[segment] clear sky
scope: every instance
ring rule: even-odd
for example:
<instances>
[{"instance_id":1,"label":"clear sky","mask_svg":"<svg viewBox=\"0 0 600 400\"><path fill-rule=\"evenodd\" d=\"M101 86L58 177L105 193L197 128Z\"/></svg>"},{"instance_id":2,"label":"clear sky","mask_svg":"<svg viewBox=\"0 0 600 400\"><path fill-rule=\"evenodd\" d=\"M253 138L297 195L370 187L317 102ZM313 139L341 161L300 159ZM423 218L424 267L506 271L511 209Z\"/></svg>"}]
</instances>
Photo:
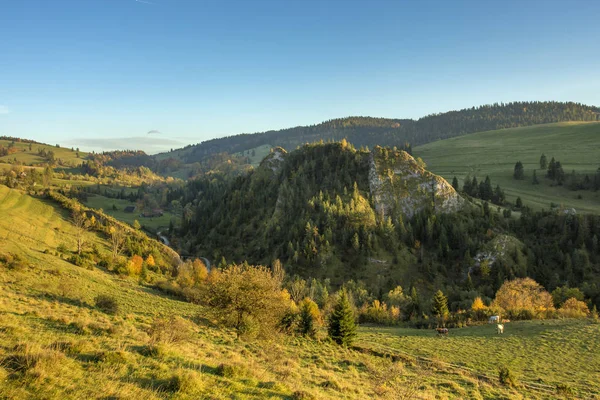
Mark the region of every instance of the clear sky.
<instances>
[{"instance_id":1,"label":"clear sky","mask_svg":"<svg viewBox=\"0 0 600 400\"><path fill-rule=\"evenodd\" d=\"M480 0L463 2L315 0L231 1L186 0L0 0L0 135L18 136L85 149L141 148L151 152L233 134L312 124L333 118L355 115L409 118L488 103L521 100L570 100L600 106L600 1L532 1Z\"/></svg>"}]
</instances>

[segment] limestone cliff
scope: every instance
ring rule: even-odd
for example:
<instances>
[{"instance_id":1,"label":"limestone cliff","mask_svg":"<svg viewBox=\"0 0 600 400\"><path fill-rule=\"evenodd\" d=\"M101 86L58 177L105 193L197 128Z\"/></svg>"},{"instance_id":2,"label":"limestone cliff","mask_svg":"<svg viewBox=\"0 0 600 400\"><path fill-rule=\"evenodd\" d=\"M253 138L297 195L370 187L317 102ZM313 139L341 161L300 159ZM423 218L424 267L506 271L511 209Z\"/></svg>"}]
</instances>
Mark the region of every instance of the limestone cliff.
<instances>
[{"instance_id":1,"label":"limestone cliff","mask_svg":"<svg viewBox=\"0 0 600 400\"><path fill-rule=\"evenodd\" d=\"M375 147L370 156L369 179L370 190L377 213L390 216L398 212L408 217L412 217L415 213L428 206L433 206L436 212L443 213L455 212L465 207L466 202L445 179L426 170L410 155L404 151L393 150L385 148Z\"/></svg>"}]
</instances>

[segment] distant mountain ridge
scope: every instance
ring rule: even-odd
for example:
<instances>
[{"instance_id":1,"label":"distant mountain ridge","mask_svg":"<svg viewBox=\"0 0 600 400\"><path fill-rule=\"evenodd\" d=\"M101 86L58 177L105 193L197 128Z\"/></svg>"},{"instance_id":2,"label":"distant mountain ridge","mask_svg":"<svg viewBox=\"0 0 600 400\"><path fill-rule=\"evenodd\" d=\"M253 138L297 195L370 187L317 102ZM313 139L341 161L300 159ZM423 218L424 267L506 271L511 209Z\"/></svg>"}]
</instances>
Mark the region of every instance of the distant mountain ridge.
<instances>
[{"instance_id":1,"label":"distant mountain ridge","mask_svg":"<svg viewBox=\"0 0 600 400\"><path fill-rule=\"evenodd\" d=\"M338 141L345 138L357 146L401 146L405 144L420 145L434 141L476 132L540 124L570 121L600 121L600 108L579 103L546 101L547 102L522 102L500 103L429 115L417 120L364 117L356 116L329 120L319 124L250 134L242 134L221 138L213 139L172 152L174 157L178 157L185 163L197 162L208 156L219 153L240 153L263 145L278 146L291 150L302 144L323 140ZM169 157L169 153L162 153L162 158Z\"/></svg>"}]
</instances>

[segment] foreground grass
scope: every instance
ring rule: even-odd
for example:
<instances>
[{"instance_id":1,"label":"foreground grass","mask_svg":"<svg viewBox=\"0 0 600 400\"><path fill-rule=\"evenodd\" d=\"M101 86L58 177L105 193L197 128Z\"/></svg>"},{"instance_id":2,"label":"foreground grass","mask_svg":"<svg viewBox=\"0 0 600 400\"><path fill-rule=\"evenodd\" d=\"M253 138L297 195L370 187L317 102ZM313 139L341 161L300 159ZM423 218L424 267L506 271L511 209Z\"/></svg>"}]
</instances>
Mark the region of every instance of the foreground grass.
<instances>
[{"instance_id":1,"label":"foreground grass","mask_svg":"<svg viewBox=\"0 0 600 400\"><path fill-rule=\"evenodd\" d=\"M506 191L507 200L514 202L519 196L527 206L537 209L549 209L552 203L574 208L578 211L596 213L600 212L600 193L588 191L573 191L561 186L552 187L545 177L545 171L539 170L539 160L542 153L546 154L549 162L552 157L561 162L566 175L574 171L593 174L600 166L600 123L595 122L585 123L567 122L560 123L476 133L426 144L415 148L414 155L423 158L431 171L451 181L454 176L458 178L462 188L462 180L468 175L475 176L482 181L488 174L494 186L498 184ZM522 161L525 169L525 180L519 181L513 179L514 166L517 161ZM537 175L541 185L532 185L533 169L538 169ZM583 199L577 199L579 194Z\"/></svg>"},{"instance_id":2,"label":"foreground grass","mask_svg":"<svg viewBox=\"0 0 600 400\"><path fill-rule=\"evenodd\" d=\"M420 363L410 359L394 360L361 350L383 346L391 352L401 351L432 355L443 361L462 362L493 374L496 362L492 354L513 355L523 366L532 353L548 361L560 346L568 362L554 363L553 376L571 385L587 383L590 390L594 388L597 345L588 342L599 330L584 324L563 322L556 327L564 333L547 338L540 329L541 323L513 324L503 339L486 332L487 327L458 330L446 341L434 337L431 332L396 328L361 328L357 349L346 349L330 343L278 335L267 341L238 341L232 333L212 324L201 307L170 298L130 278L113 275L99 269L86 270L68 263L55 254L58 243L74 243L73 230L66 216L51 205L0 185L0 249L17 252L26 258L28 265L13 271L0 266L0 399L79 399L83 398L206 399L362 399L366 398L419 399L557 398L557 394L523 388L511 389L467 372L454 370L435 363ZM176 330L189 333L175 343L155 339L151 327L157 318L180 317ZM104 294L116 300L119 307L117 314L108 314L95 307L95 297ZM588 365L574 373L576 356ZM533 365L538 375L546 371L541 361ZM102 238L93 236L91 240L101 247L106 246ZM547 342L533 338L535 332Z\"/></svg>"},{"instance_id":3,"label":"foreground grass","mask_svg":"<svg viewBox=\"0 0 600 400\"><path fill-rule=\"evenodd\" d=\"M435 338L435 334L430 331L401 328L362 327L359 345L370 348L429 358L466 367L485 375L496 375L500 366L508 366L521 380L552 385L565 384L584 393L600 393L600 344L597 340L600 334L600 324L594 324L587 320L551 320L547 321L528 321L512 322L505 325L505 335L497 335L495 324L456 329L452 329L448 338Z\"/></svg>"}]
</instances>

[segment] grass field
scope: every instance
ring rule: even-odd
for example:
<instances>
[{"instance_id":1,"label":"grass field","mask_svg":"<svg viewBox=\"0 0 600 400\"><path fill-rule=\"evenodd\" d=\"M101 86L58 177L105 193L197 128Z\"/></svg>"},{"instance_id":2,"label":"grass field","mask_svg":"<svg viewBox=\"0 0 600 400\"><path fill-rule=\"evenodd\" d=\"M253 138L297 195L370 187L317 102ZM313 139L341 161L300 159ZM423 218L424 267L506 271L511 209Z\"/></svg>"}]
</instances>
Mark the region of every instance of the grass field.
<instances>
[{"instance_id":1,"label":"grass field","mask_svg":"<svg viewBox=\"0 0 600 400\"><path fill-rule=\"evenodd\" d=\"M450 181L455 175L462 185L462 180L466 175L476 176L479 181L489 174L493 185L499 184L505 191L508 200L513 202L519 196L525 204L535 209L549 209L552 203L574 208L580 212L600 213L600 192L582 191L575 192L563 187L551 187L543 171L539 170L539 160L542 153L546 154L549 162L552 157L561 162L566 175L573 171L594 173L600 166L600 123L576 123L572 122L542 125L477 133L430 143L414 148L414 155L423 158L431 171L440 175ZM521 160L525 169L525 180L519 181L513 179L514 164ZM533 169L538 169L537 176L542 184L532 185ZM578 194L583 199L577 199Z\"/></svg>"},{"instance_id":2,"label":"grass field","mask_svg":"<svg viewBox=\"0 0 600 400\"><path fill-rule=\"evenodd\" d=\"M63 243L74 249L74 232L67 215L53 205L0 185L0 252L17 252L26 258L27 266L16 269L0 268L0 398L15 399L131 399L363 399L367 398L400 399L546 399L563 398L552 391L544 392L525 387L513 389L482 379L477 375L444 367L444 362L466 365L482 373L496 376L498 363L508 364L523 381L540 379L549 384L563 382L574 388L587 389L586 398L598 391L598 362L600 326L583 321L522 322L509 324L505 336L497 337L490 326L456 329L445 339L436 338L431 331L397 328L364 327L359 330L357 346L361 348L425 356L439 360L433 363L412 362L409 357L398 361L353 349L345 349L330 343L278 335L268 341L238 341L232 332L218 327L206 320L203 308L167 297L149 286L141 285L134 279L110 274L99 268L89 270L72 265L56 255L56 247ZM188 332L179 341L156 341L150 328L157 319L179 315L177 332ZM94 306L96 295L107 295L116 300L119 310L115 315L106 313ZM105 239L90 233L89 239L108 252Z\"/></svg>"},{"instance_id":3,"label":"grass field","mask_svg":"<svg viewBox=\"0 0 600 400\"><path fill-rule=\"evenodd\" d=\"M270 153L271 145L267 144L268 145L264 145L248 150L244 151L240 153L236 153L236 155L244 157L249 157L251 166L257 167L264 158Z\"/></svg>"},{"instance_id":4,"label":"grass field","mask_svg":"<svg viewBox=\"0 0 600 400\"><path fill-rule=\"evenodd\" d=\"M98 195L88 195L88 201L84 204L90 208L101 209L107 214L119 220L132 225L136 219L143 226L150 230L155 231L161 228L168 228L170 222L175 216L169 212L164 212L163 216L159 217L146 218L140 216L141 212L137 211L130 213L125 212L124 209L128 206L136 204L127 200L119 199L113 199ZM114 204L117 208L117 210L112 209Z\"/></svg>"},{"instance_id":5,"label":"grass field","mask_svg":"<svg viewBox=\"0 0 600 400\"><path fill-rule=\"evenodd\" d=\"M524 321L505 324L505 334L500 336L496 332L496 324L456 329L451 330L449 337L436 339L431 331L400 328L363 328L360 337L360 345L368 348L383 349L439 360L473 369L484 375L495 375L500 366L506 365L523 381L542 383L554 386L559 383L566 383L572 387L580 389L581 393L600 393L600 344L597 339L600 334L600 324L591 324L586 320L551 320L549 321Z\"/></svg>"},{"instance_id":6,"label":"grass field","mask_svg":"<svg viewBox=\"0 0 600 400\"><path fill-rule=\"evenodd\" d=\"M0 162L7 162L15 159L20 162L27 165L34 165L46 163L46 160L38 155L39 149L44 149L47 151L53 151L56 159L61 159L66 162L70 162L74 165L80 165L87 153L79 151L79 156L78 158L75 150L43 144L31 144L32 149L29 151L29 143L19 142L15 142L14 145L18 152L6 156L0 157ZM11 141L5 140L0 140L0 146L7 147L10 145Z\"/></svg>"}]
</instances>

